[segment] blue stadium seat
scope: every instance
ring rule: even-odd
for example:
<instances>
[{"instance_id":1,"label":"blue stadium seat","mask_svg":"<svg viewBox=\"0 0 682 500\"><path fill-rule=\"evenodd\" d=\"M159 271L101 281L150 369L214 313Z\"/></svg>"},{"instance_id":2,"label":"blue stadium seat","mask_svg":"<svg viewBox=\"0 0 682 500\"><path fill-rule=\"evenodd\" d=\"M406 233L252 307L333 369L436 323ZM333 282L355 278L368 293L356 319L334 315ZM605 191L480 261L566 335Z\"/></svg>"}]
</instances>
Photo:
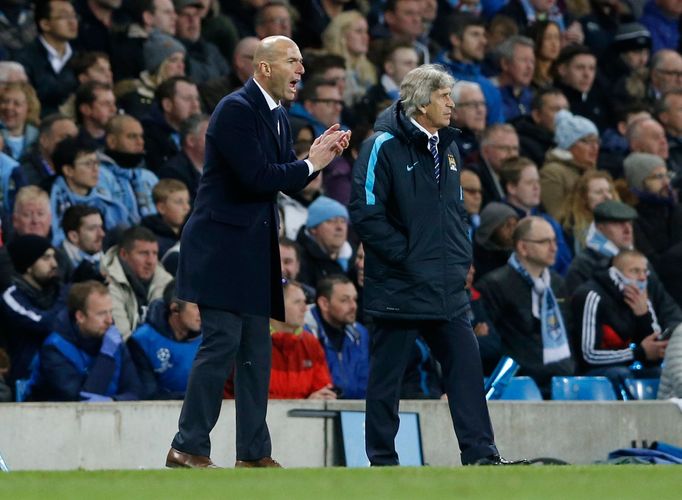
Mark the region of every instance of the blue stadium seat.
<instances>
[{"instance_id":1,"label":"blue stadium seat","mask_svg":"<svg viewBox=\"0 0 682 500\"><path fill-rule=\"evenodd\" d=\"M495 400L500 398L509 382L519 369L519 364L510 357L505 356L501 358L492 374L484 383L484 388L487 400Z\"/></svg>"},{"instance_id":2,"label":"blue stadium seat","mask_svg":"<svg viewBox=\"0 0 682 500\"><path fill-rule=\"evenodd\" d=\"M540 401L543 399L540 391L537 385L531 377L525 376L518 377L512 377L499 400L515 400Z\"/></svg>"},{"instance_id":3,"label":"blue stadium seat","mask_svg":"<svg viewBox=\"0 0 682 500\"><path fill-rule=\"evenodd\" d=\"M651 400L656 399L660 380L656 378L650 379L631 379L629 378L625 380L625 384L630 394L638 400Z\"/></svg>"},{"instance_id":4,"label":"blue stadium seat","mask_svg":"<svg viewBox=\"0 0 682 500\"><path fill-rule=\"evenodd\" d=\"M553 400L617 400L615 392L609 379L605 377L596 376L594 377L553 377L551 391Z\"/></svg>"}]
</instances>

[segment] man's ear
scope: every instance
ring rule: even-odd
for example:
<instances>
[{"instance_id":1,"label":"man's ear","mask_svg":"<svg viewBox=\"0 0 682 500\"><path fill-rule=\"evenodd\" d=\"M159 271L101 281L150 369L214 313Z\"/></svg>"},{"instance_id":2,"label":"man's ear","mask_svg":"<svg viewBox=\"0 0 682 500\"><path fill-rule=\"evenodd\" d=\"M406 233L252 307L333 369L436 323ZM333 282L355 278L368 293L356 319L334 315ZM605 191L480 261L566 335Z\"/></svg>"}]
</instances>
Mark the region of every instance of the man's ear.
<instances>
[{"instance_id":1,"label":"man's ear","mask_svg":"<svg viewBox=\"0 0 682 500\"><path fill-rule=\"evenodd\" d=\"M329 302L328 298L324 296L321 296L317 298L317 304L321 311L324 312L328 311L329 307Z\"/></svg>"},{"instance_id":2,"label":"man's ear","mask_svg":"<svg viewBox=\"0 0 682 500\"><path fill-rule=\"evenodd\" d=\"M171 99L167 98L163 98L161 101L161 106L164 113L170 113L172 109L172 103Z\"/></svg>"},{"instance_id":3,"label":"man's ear","mask_svg":"<svg viewBox=\"0 0 682 500\"><path fill-rule=\"evenodd\" d=\"M70 230L66 233L66 237L71 244L77 245L79 241L78 231L74 230Z\"/></svg>"},{"instance_id":4,"label":"man's ear","mask_svg":"<svg viewBox=\"0 0 682 500\"><path fill-rule=\"evenodd\" d=\"M75 313L75 317L77 324L78 324L82 323L85 319L85 315L83 311L78 310L77 309Z\"/></svg>"},{"instance_id":5,"label":"man's ear","mask_svg":"<svg viewBox=\"0 0 682 500\"><path fill-rule=\"evenodd\" d=\"M69 177L73 176L74 171L74 167L70 164L66 164L62 166L62 172L64 176L65 177Z\"/></svg>"}]
</instances>

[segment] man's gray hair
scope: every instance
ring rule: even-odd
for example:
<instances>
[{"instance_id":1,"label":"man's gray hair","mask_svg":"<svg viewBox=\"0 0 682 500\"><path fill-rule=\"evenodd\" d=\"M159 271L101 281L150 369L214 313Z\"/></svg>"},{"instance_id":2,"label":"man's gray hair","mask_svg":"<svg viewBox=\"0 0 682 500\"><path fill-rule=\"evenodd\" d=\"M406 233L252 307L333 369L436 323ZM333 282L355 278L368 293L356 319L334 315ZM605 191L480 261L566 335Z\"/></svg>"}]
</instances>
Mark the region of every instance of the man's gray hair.
<instances>
[{"instance_id":1,"label":"man's gray hair","mask_svg":"<svg viewBox=\"0 0 682 500\"><path fill-rule=\"evenodd\" d=\"M514 56L514 52L517 45L529 47L534 50L535 46L533 40L527 37L519 35L513 35L508 38L497 47L495 51L500 57L503 60L508 61L512 61Z\"/></svg>"},{"instance_id":2,"label":"man's gray hair","mask_svg":"<svg viewBox=\"0 0 682 500\"><path fill-rule=\"evenodd\" d=\"M429 104L433 92L443 88L447 88L452 89L455 83L454 79L442 65L425 64L410 71L403 80L400 87L400 96L405 112L408 117L415 117L420 106L425 106Z\"/></svg>"},{"instance_id":3,"label":"man's gray hair","mask_svg":"<svg viewBox=\"0 0 682 500\"><path fill-rule=\"evenodd\" d=\"M466 89L475 89L483 92L479 84L475 82L468 81L462 80L458 80L454 85L452 91L452 98L456 105L461 102L461 93Z\"/></svg>"}]
</instances>

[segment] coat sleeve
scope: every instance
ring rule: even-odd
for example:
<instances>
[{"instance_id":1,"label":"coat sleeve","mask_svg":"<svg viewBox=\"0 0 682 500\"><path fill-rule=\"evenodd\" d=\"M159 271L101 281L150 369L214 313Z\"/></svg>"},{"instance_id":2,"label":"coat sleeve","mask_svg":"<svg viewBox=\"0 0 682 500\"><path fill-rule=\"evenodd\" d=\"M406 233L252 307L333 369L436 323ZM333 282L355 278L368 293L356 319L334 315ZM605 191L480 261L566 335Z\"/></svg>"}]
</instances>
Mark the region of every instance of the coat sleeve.
<instances>
[{"instance_id":1,"label":"coat sleeve","mask_svg":"<svg viewBox=\"0 0 682 500\"><path fill-rule=\"evenodd\" d=\"M618 349L604 349L600 347L604 333L604 329L612 328L604 322L604 315L601 295L597 291L587 288L583 288L574 296L573 307L575 317L580 318L581 322L579 329L580 333L580 349L582 357L588 365L609 365L630 362L636 357L630 348Z\"/></svg>"},{"instance_id":2,"label":"coat sleeve","mask_svg":"<svg viewBox=\"0 0 682 500\"><path fill-rule=\"evenodd\" d=\"M20 334L25 335L41 340L52 330L55 319L64 307L64 301L58 301L50 310L44 311L37 310L28 303L18 291L16 287L12 286L3 292L1 306L6 321L5 325L10 335L16 335Z\"/></svg>"},{"instance_id":3,"label":"coat sleeve","mask_svg":"<svg viewBox=\"0 0 682 500\"><path fill-rule=\"evenodd\" d=\"M363 243L377 255L388 262L396 264L402 262L408 253L408 240L404 230L399 227L398 222L389 217L387 207L391 194L391 173L387 149L391 147L392 137L388 132L371 138L363 144L360 154L353 169L353 174L350 207L350 215L353 226Z\"/></svg>"},{"instance_id":4,"label":"coat sleeve","mask_svg":"<svg viewBox=\"0 0 682 500\"><path fill-rule=\"evenodd\" d=\"M286 163L275 163L269 162L263 142L259 137L258 121L260 117L258 111L235 99L224 101L223 106L218 108L207 133L207 139L229 165L232 172L243 186L254 193L267 194L279 191L299 192L306 185L309 175L308 165L302 160L297 160Z\"/></svg>"}]
</instances>

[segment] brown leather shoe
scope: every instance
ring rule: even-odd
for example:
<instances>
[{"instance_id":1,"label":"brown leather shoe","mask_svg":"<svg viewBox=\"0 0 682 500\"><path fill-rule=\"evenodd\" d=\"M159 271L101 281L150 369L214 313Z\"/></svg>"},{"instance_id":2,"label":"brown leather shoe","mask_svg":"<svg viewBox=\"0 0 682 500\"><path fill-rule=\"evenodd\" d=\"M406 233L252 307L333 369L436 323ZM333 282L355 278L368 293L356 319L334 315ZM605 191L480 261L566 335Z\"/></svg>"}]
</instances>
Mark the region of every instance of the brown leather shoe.
<instances>
[{"instance_id":1,"label":"brown leather shoe","mask_svg":"<svg viewBox=\"0 0 682 500\"><path fill-rule=\"evenodd\" d=\"M282 468L281 464L280 464L275 460L270 457L264 457L260 459L252 461L241 460L237 460L235 464L235 468Z\"/></svg>"},{"instance_id":2,"label":"brown leather shoe","mask_svg":"<svg viewBox=\"0 0 682 500\"><path fill-rule=\"evenodd\" d=\"M166 467L173 468L220 468L213 463L209 457L194 455L182 452L175 449L171 448L168 453L166 460Z\"/></svg>"}]
</instances>

